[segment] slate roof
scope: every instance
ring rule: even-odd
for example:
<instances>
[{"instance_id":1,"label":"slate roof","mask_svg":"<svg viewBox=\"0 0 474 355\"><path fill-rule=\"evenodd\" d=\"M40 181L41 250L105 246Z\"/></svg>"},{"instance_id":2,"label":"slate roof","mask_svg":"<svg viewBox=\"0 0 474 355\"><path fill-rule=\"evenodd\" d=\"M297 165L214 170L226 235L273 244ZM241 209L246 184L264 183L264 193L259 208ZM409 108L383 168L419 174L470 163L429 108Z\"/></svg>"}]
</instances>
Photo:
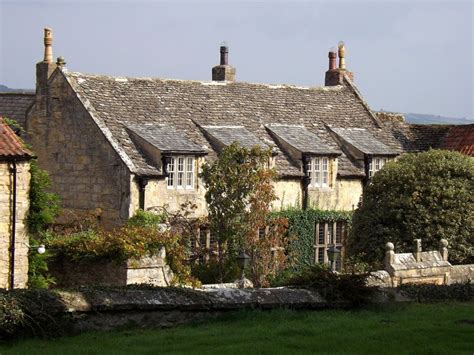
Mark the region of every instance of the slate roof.
<instances>
[{"instance_id":1,"label":"slate roof","mask_svg":"<svg viewBox=\"0 0 474 355\"><path fill-rule=\"evenodd\" d=\"M34 103L35 95L33 92L0 92L0 116L6 117L12 119L16 121L23 127L25 127L26 113L29 107Z\"/></svg>"},{"instance_id":2,"label":"slate roof","mask_svg":"<svg viewBox=\"0 0 474 355\"><path fill-rule=\"evenodd\" d=\"M7 124L3 122L3 120L0 116L0 160L28 159L32 157L31 151L26 148L21 140Z\"/></svg>"},{"instance_id":3,"label":"slate roof","mask_svg":"<svg viewBox=\"0 0 474 355\"><path fill-rule=\"evenodd\" d=\"M470 156L474 156L474 123L469 125L463 125L455 126L451 127L440 144L440 148L458 151L462 153Z\"/></svg>"},{"instance_id":4,"label":"slate roof","mask_svg":"<svg viewBox=\"0 0 474 355\"><path fill-rule=\"evenodd\" d=\"M299 125L316 135L324 142L331 142L332 138L325 126L364 128L385 145L400 152L404 151L402 144L393 137L389 131L383 129L378 119L374 116L356 88L347 79L345 84L340 86L307 88L284 85L271 85L240 82L212 82L142 78L124 78L67 72L58 70L53 76L59 73L64 76L109 141L133 173L154 175L159 173L158 168L149 164L138 147L132 140L124 124L164 124L172 126L179 132L183 132L189 140L201 147L207 147L209 160L215 159L217 155L199 126L242 126L261 141L271 145L275 144L270 134L265 127L271 124ZM302 176L301 162L296 162L278 148L275 165L280 176ZM357 167L357 163L346 157L339 174L352 174Z\"/></svg>"},{"instance_id":5,"label":"slate roof","mask_svg":"<svg viewBox=\"0 0 474 355\"><path fill-rule=\"evenodd\" d=\"M268 144L262 141L249 131L243 126L201 126L202 130L206 133L211 136L225 146L231 145L232 143L237 142L242 146L247 148L251 148L255 146L259 146L265 149L269 148Z\"/></svg>"},{"instance_id":6,"label":"slate roof","mask_svg":"<svg viewBox=\"0 0 474 355\"><path fill-rule=\"evenodd\" d=\"M190 153L201 154L206 153L206 150L202 147L188 140L184 132L178 132L173 126L158 124L144 124L140 125L128 124L126 127L155 147L163 153Z\"/></svg>"},{"instance_id":7,"label":"slate roof","mask_svg":"<svg viewBox=\"0 0 474 355\"><path fill-rule=\"evenodd\" d=\"M321 155L325 154L330 155L339 155L342 153L333 140L322 140L317 134L310 131L303 126L297 125L274 124L270 124L266 126L269 131L299 151L304 154L310 154Z\"/></svg>"},{"instance_id":8,"label":"slate roof","mask_svg":"<svg viewBox=\"0 0 474 355\"><path fill-rule=\"evenodd\" d=\"M378 155L395 155L399 153L386 145L380 141L372 134L368 130L361 128L339 128L331 127L330 129L345 141L347 142L365 154Z\"/></svg>"}]
</instances>

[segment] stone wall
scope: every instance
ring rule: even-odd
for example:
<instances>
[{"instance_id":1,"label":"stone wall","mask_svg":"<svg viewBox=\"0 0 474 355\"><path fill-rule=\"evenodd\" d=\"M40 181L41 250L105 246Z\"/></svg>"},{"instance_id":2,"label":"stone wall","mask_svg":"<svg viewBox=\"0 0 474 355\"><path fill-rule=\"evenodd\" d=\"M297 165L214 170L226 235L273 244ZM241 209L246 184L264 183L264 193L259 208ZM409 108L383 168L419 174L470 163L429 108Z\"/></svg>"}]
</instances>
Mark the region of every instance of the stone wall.
<instances>
[{"instance_id":1,"label":"stone wall","mask_svg":"<svg viewBox=\"0 0 474 355\"><path fill-rule=\"evenodd\" d=\"M26 231L26 218L29 207L30 166L29 162L17 162L17 178L16 215L15 260L14 288L23 288L27 286L28 260L28 239ZM10 264L10 248L12 220L12 200L13 196L12 185L12 175L10 172L8 163L2 162L0 165L0 288L9 288Z\"/></svg>"},{"instance_id":2,"label":"stone wall","mask_svg":"<svg viewBox=\"0 0 474 355\"><path fill-rule=\"evenodd\" d=\"M117 263L110 261L77 261L77 262L62 260L49 263L49 270L56 281L55 287L59 288L63 288L83 286L123 286L131 284L151 284L157 286L168 286L172 283L173 274L166 262L166 258L164 248L161 251L153 255L137 259L131 259L126 262L121 263Z\"/></svg>"},{"instance_id":3,"label":"stone wall","mask_svg":"<svg viewBox=\"0 0 474 355\"><path fill-rule=\"evenodd\" d=\"M62 207L79 215L98 209L102 209L102 218L111 224L117 224L129 218L130 194L130 189L129 185L130 177L126 167L81 103L61 73L56 71L50 82L49 96L43 98L39 97L27 116L27 125L28 139L37 155L40 167L48 171L52 181L52 190L60 195Z\"/></svg>"},{"instance_id":4,"label":"stone wall","mask_svg":"<svg viewBox=\"0 0 474 355\"><path fill-rule=\"evenodd\" d=\"M336 179L332 188L309 188L309 206L324 210L331 210L350 211L357 208L363 189L363 183L361 179Z\"/></svg>"}]
</instances>

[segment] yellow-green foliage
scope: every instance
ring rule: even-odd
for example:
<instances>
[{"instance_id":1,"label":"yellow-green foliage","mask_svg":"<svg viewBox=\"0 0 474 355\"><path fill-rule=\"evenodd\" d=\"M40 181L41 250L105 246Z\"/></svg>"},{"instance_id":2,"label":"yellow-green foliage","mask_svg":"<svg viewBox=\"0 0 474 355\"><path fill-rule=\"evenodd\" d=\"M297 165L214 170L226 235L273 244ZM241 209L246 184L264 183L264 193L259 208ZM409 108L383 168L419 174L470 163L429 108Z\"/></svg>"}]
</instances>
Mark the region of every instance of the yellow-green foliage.
<instances>
[{"instance_id":1,"label":"yellow-green foliage","mask_svg":"<svg viewBox=\"0 0 474 355\"><path fill-rule=\"evenodd\" d=\"M427 152L415 154L405 154L395 161L387 164L380 171L376 173L364 191L361 206L354 212L352 230L349 240L349 250L352 255L364 254L367 261L374 264L382 262L384 253L384 245L389 241L393 242L397 252L410 252L413 247L413 239L421 237L424 250L436 250L440 239L447 239L450 245L450 261L457 263L474 263L474 160L457 152L433 150Z\"/></svg>"},{"instance_id":2,"label":"yellow-green foliage","mask_svg":"<svg viewBox=\"0 0 474 355\"><path fill-rule=\"evenodd\" d=\"M139 226L127 226L129 225L112 230L93 229L78 233L58 235L54 235L50 234L46 239L47 247L55 251L55 258L64 258L75 261L83 261L108 260L119 263L131 258L138 258L165 247L167 260L176 277L176 282L181 283L190 283L193 281L190 275L190 269L186 262L187 260L187 251L185 243L178 233L170 231L160 231L156 228Z\"/></svg>"}]
</instances>

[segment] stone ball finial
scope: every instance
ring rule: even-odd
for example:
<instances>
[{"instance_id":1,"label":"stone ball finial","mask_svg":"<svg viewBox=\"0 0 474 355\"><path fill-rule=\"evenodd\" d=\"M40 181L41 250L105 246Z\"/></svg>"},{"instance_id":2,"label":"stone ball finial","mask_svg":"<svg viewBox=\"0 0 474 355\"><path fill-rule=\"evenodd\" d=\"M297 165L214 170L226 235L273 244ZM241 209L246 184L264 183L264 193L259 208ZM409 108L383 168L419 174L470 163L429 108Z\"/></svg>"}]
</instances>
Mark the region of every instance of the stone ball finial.
<instances>
[{"instance_id":1,"label":"stone ball finial","mask_svg":"<svg viewBox=\"0 0 474 355\"><path fill-rule=\"evenodd\" d=\"M445 239L441 239L440 241L440 245L443 247L448 247L448 243L449 244L447 240Z\"/></svg>"},{"instance_id":2,"label":"stone ball finial","mask_svg":"<svg viewBox=\"0 0 474 355\"><path fill-rule=\"evenodd\" d=\"M387 242L385 246L387 251L393 251L394 249L394 244L391 242Z\"/></svg>"},{"instance_id":3,"label":"stone ball finial","mask_svg":"<svg viewBox=\"0 0 474 355\"><path fill-rule=\"evenodd\" d=\"M57 57L57 59L56 64L62 66L66 65L65 58L62 56L61 56Z\"/></svg>"}]
</instances>

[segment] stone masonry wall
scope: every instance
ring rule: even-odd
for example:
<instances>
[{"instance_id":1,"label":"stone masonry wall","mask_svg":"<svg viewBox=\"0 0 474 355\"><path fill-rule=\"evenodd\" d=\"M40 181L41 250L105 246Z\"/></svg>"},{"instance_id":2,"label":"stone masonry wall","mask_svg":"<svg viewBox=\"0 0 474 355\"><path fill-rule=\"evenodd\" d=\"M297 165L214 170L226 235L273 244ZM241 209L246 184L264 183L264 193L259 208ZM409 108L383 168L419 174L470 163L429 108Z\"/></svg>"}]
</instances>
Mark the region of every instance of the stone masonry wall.
<instances>
[{"instance_id":1,"label":"stone masonry wall","mask_svg":"<svg viewBox=\"0 0 474 355\"><path fill-rule=\"evenodd\" d=\"M364 183L359 179L351 179L339 180L338 178L332 188L316 189L318 188L309 188L309 206L318 208L324 210L333 210L350 211L356 209L362 193Z\"/></svg>"},{"instance_id":2,"label":"stone masonry wall","mask_svg":"<svg viewBox=\"0 0 474 355\"><path fill-rule=\"evenodd\" d=\"M26 231L26 218L29 207L29 197L28 199L30 180L30 166L28 162L17 162L17 192L16 215L15 269L15 288L25 288L27 283L28 263L28 239ZM10 252L10 248L12 212L12 175L9 170L9 163L2 162L0 165L0 288L9 288Z\"/></svg>"},{"instance_id":3,"label":"stone masonry wall","mask_svg":"<svg viewBox=\"0 0 474 355\"><path fill-rule=\"evenodd\" d=\"M78 99L61 73L56 72L50 83L50 89L46 104L37 102L30 112L27 118L28 139L37 155L40 167L48 171L52 181L52 190L60 195L62 207L79 215L101 208L103 220L113 225L124 221L129 217L130 195L130 176L124 164Z\"/></svg>"}]
</instances>

